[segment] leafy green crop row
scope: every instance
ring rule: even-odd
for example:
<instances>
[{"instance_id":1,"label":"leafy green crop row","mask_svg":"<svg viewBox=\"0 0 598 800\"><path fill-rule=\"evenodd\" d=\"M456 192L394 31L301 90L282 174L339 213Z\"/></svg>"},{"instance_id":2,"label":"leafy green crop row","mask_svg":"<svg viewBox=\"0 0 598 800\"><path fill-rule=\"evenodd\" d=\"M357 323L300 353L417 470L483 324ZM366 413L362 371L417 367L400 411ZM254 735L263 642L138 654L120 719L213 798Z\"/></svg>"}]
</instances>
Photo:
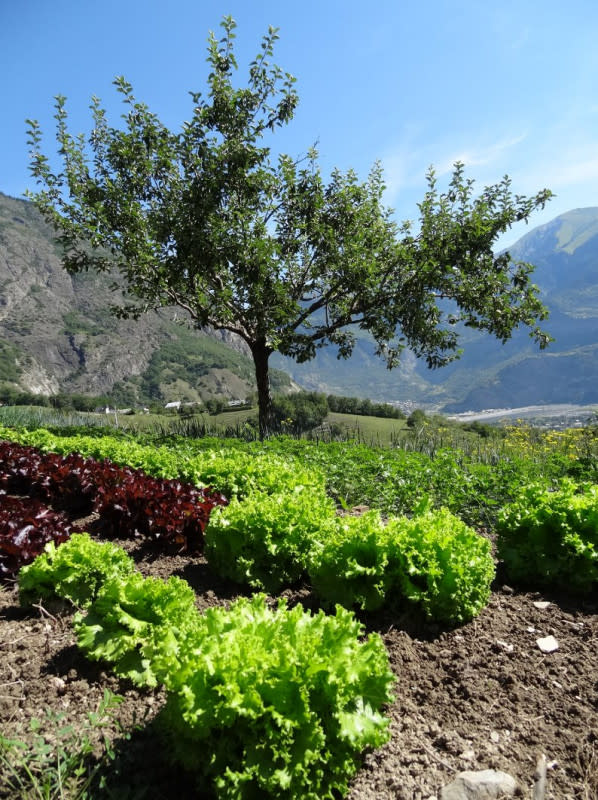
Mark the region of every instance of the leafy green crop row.
<instances>
[{"instance_id":1,"label":"leafy green crop row","mask_svg":"<svg viewBox=\"0 0 598 800\"><path fill-rule=\"evenodd\" d=\"M437 505L443 505L456 512L466 513L468 517L483 516L483 506L495 503L496 490L481 491L480 481L452 450L441 454L434 460L418 453L377 449L361 445L344 446L338 444L322 445L282 438L262 444L228 440L186 440L178 438L160 446L145 444L128 437L53 434L44 429L23 432L0 427L0 437L60 453L78 452L83 455L141 469L157 477L174 478L212 486L229 497L243 497L255 489L272 492L296 485L317 482L339 503L346 506L364 503L388 513L409 513L425 497L432 497Z\"/></svg>"},{"instance_id":2,"label":"leafy green crop row","mask_svg":"<svg viewBox=\"0 0 598 800\"><path fill-rule=\"evenodd\" d=\"M540 458L532 457L529 442L516 440L488 463L483 463L457 449L438 449L433 457L417 452L348 443L318 443L278 436L263 443L214 438L192 439L174 436L164 440L141 436L108 435L103 431L69 433L68 429L52 433L43 429L32 431L9 429L0 427L0 437L62 453L75 452L99 459L108 458L116 463L142 469L151 475L212 486L229 497L243 497L254 490L272 492L300 484L323 485L338 504L347 507L364 504L388 514L410 514L423 499L429 498L435 507L446 507L470 525L494 526L499 507L515 499L521 486L531 483L553 486L562 477L570 474L578 480L595 480L595 459L577 457L559 440L544 443Z\"/></svg>"},{"instance_id":3,"label":"leafy green crop row","mask_svg":"<svg viewBox=\"0 0 598 800\"><path fill-rule=\"evenodd\" d=\"M388 721L380 710L390 699L394 679L381 638L375 633L361 641L363 629L350 612L339 607L334 616L307 613L300 605L289 611L282 600L275 609L267 605L265 594L237 601L229 609L213 608L201 616L195 608L193 592L185 582L174 577L166 581L143 577L110 545L96 543L76 533L65 545L23 569L20 577L23 602L38 594L47 596L53 581L57 595L82 601L86 610L74 616L79 645L90 658L111 662L118 674L132 678L139 686L165 685L168 703L159 717L165 736L165 751L172 760L195 772L201 786L210 781L218 798L243 800L258 797L299 798L317 800L345 794L363 748L378 746L388 739Z\"/></svg>"},{"instance_id":4,"label":"leafy green crop row","mask_svg":"<svg viewBox=\"0 0 598 800\"><path fill-rule=\"evenodd\" d=\"M325 601L370 610L377 609L393 597L417 603L431 619L447 623L463 623L476 616L487 603L494 572L490 543L445 509L435 510L426 508L410 519L406 517L393 518L384 526L378 512L372 512L360 517L337 518L328 535L310 559L309 574L315 589Z\"/></svg>"},{"instance_id":5,"label":"leafy green crop row","mask_svg":"<svg viewBox=\"0 0 598 800\"><path fill-rule=\"evenodd\" d=\"M310 486L317 490L325 488L324 474L314 466L305 468L296 457L266 453L252 454L221 446L207 450L200 450L183 441L170 445L143 444L131 438L93 435L57 435L45 429L19 430L0 426L0 438L36 447L43 451L63 454L76 453L99 460L107 459L116 464L142 470L155 477L184 480L197 485L211 486L230 498L243 497L253 491L278 492L300 485Z\"/></svg>"},{"instance_id":6,"label":"leafy green crop row","mask_svg":"<svg viewBox=\"0 0 598 800\"><path fill-rule=\"evenodd\" d=\"M504 507L500 512L497 525L499 557L504 560L508 573L514 581L528 586L557 588L578 592L586 592L598 587L598 486L591 484L577 484L570 479L562 481L557 491L548 491L544 486L532 485L523 488L515 502Z\"/></svg>"},{"instance_id":7,"label":"leafy green crop row","mask_svg":"<svg viewBox=\"0 0 598 800\"><path fill-rule=\"evenodd\" d=\"M207 559L216 572L235 581L274 593L297 580L307 571L320 576L319 558L327 540L335 537L337 517L334 503L326 493L322 471L302 468L291 459L260 453L253 456L243 452L183 454L170 452L172 473L191 468L221 489L226 487L234 498L225 510L212 514L205 532ZM479 612L484 603L469 601L476 592L487 599L493 572L489 551L485 552L486 568L483 574L470 569L456 581L458 566L466 557L467 549L476 549L479 537L471 530L466 541L454 531L468 529L448 512L441 512L441 518L428 517L412 529L396 519L374 543L386 565L380 578L389 588L379 596L383 603L395 595L417 602L428 615L448 623L463 622ZM145 465L150 454L155 458L159 450L108 437L55 437L46 430L25 434L24 439L55 449L76 447L87 455L129 458ZM425 554L415 566L415 560L388 558L384 553L412 549L407 529L415 531ZM351 576L348 567L339 570L339 578L344 574L350 596ZM414 591L415 579L409 578L418 571L421 591ZM364 603L358 596L350 598L349 607ZM338 598L323 594L325 599L335 603ZM453 549L452 559L441 554ZM339 592L338 601L342 603L346 593ZM344 545L340 553L350 553ZM401 536L394 535L401 528Z\"/></svg>"},{"instance_id":8,"label":"leafy green crop row","mask_svg":"<svg viewBox=\"0 0 598 800\"><path fill-rule=\"evenodd\" d=\"M413 518L393 517L384 524L379 512L372 511L361 517L339 517L329 499L302 489L291 493L268 495L256 492L241 502L236 501L212 512L205 533L207 559L215 571L238 582L273 593L295 582L306 570L317 593L329 605L340 604L348 608L376 609L394 599L415 603L433 620L450 624L461 624L473 618L487 603L494 574L490 543L446 509L435 510L423 505Z\"/></svg>"},{"instance_id":9,"label":"leafy green crop row","mask_svg":"<svg viewBox=\"0 0 598 800\"><path fill-rule=\"evenodd\" d=\"M178 437L158 448L123 437L59 436L43 430L27 432L0 430L1 434L65 452L77 449L85 453L143 465L145 469L207 483L234 498L227 510L214 514L206 535L208 559L218 573L256 588L274 592L297 579L306 569L321 587L325 567L316 560L325 556L331 563L347 554L347 564L336 577L345 576L348 605L372 608L398 594L418 601L429 615L437 614L447 622L449 602L435 601L408 587L406 580L397 578L407 561L389 557L389 536L398 540L398 528L406 529L406 521L388 524L385 536L363 532L369 523L364 521L340 528L328 493L339 494L340 481L355 481L366 493L379 493L372 505L392 514L411 514L424 503L433 508L442 504L463 519L497 513L507 501L530 503L524 479L533 473L529 464L527 473L523 468L524 461L506 460L493 467L472 463L455 451L440 451L433 460L420 454L398 451L392 454L363 446L316 445L284 438L264 443L226 442L226 450L220 440L183 440ZM516 582L528 571L528 584L536 572L540 583L564 581L567 572L548 563L562 538L546 532L553 545L529 543L537 534L524 530L515 536L504 532L501 553ZM449 585L448 578L454 571L450 559L435 554L428 564L430 575L418 578L432 592L462 593L463 608L469 607L467 579L460 579L458 590ZM442 525L427 516L428 542L418 542L423 552L442 551L440 528L457 531L455 521L441 511ZM355 549L370 553L356 570L378 575L367 591L363 586L353 594L355 576L351 573ZM554 475L545 477L536 490L551 497L556 483ZM465 613L458 609L458 602L453 601L455 622L470 617L477 601ZM512 514L499 530L519 530L518 522ZM565 580L571 586L593 583L593 577ZM340 554L323 547L325 541L339 540ZM483 596L488 580L472 571L471 586L481 579ZM594 552L583 537L575 547L589 554ZM478 549L477 538L460 549ZM472 495L476 496L479 514L473 514ZM443 580L430 577L440 569L445 571ZM578 464L567 455L572 469L577 470ZM359 498L346 494L344 504ZM373 593L369 600L359 592ZM344 591L336 590L341 603ZM572 561L571 552L562 559ZM523 490L525 500L517 500Z\"/></svg>"}]
</instances>

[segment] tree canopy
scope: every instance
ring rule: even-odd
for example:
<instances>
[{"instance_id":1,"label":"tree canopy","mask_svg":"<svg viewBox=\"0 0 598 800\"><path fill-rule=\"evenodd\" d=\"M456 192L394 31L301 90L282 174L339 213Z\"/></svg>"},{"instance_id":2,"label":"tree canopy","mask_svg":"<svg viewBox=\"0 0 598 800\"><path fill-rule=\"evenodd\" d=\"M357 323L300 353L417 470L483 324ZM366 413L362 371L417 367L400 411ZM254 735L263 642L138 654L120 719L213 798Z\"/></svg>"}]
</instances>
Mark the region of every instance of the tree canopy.
<instances>
[{"instance_id":1,"label":"tree canopy","mask_svg":"<svg viewBox=\"0 0 598 800\"><path fill-rule=\"evenodd\" d=\"M271 62L278 30L270 28L241 88L232 83L238 67L234 52L235 21L225 16L222 37L208 36L208 93L191 92L192 115L179 132L172 132L134 95L132 86L121 76L113 81L126 107L119 127L111 127L98 97L92 97L93 128L88 138L70 134L65 97L56 96L57 143L62 169L57 172L42 150L42 133L36 120L28 120L32 174L42 188L28 196L55 226L64 249L64 265L72 274L87 269L119 273L131 299L115 313L136 316L153 307L176 306L186 311L195 325L234 332L249 345L256 371L261 436L268 434L271 409L267 359L275 350L300 362L312 359L320 346L336 345L339 357L351 356L357 328L369 332L390 369L407 347L434 368L458 358L460 323L489 332L504 343L518 325L525 325L542 348L550 339L537 325L547 314L531 281L532 266L492 252L498 236L545 204L552 193L545 189L531 198L513 194L508 176L474 196L474 181L465 178L463 164L457 163L446 191L439 192L434 171L430 169L417 223L398 223L383 202L384 184L381 164L375 162L365 182L352 170L323 176L315 147L299 158L272 155L267 139L292 119L298 100L294 77Z\"/></svg>"}]
</instances>

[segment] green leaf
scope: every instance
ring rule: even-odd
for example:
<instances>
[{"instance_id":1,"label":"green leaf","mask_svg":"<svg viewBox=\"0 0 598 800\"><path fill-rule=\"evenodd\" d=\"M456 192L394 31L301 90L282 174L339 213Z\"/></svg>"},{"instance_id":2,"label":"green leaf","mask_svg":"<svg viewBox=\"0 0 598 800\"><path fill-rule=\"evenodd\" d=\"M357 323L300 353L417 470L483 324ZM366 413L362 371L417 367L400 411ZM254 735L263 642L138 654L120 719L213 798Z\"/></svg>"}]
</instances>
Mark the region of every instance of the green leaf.
<instances>
[{"instance_id":1,"label":"green leaf","mask_svg":"<svg viewBox=\"0 0 598 800\"><path fill-rule=\"evenodd\" d=\"M103 543L92 540L88 534L74 534L65 542L58 547L50 543L43 554L39 556L29 565L22 568L19 574L19 594L21 604L26 605L40 599L63 598L80 607L88 606L93 600L104 583L112 577L131 574L135 568L134 562L123 550L110 543Z\"/></svg>"},{"instance_id":2,"label":"green leaf","mask_svg":"<svg viewBox=\"0 0 598 800\"><path fill-rule=\"evenodd\" d=\"M219 797L288 796L313 799L333 796L334 791L345 792L348 780L356 770L358 753L365 747L377 746L388 739L387 720L379 711L391 699L390 688L394 680L381 639L375 634L360 642L361 627L350 613L339 608L333 618L322 613L312 616L299 606L288 611L283 601L274 611L267 606L264 594L234 602L229 609L213 608L206 611L206 627L186 639L181 648L178 670L173 670L167 679L168 701L160 720L171 746L170 757L196 771L200 782L211 781Z\"/></svg>"}]
</instances>

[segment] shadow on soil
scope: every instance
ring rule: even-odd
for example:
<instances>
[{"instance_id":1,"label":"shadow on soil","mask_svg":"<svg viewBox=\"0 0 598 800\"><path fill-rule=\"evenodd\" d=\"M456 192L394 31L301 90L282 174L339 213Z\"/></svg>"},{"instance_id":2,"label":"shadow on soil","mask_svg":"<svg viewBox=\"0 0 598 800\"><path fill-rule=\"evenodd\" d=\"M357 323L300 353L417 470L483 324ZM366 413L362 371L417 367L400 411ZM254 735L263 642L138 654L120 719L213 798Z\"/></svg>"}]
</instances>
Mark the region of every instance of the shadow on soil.
<instances>
[{"instance_id":1,"label":"shadow on soil","mask_svg":"<svg viewBox=\"0 0 598 800\"><path fill-rule=\"evenodd\" d=\"M105 757L97 770L88 795L96 800L170 800L174 797L178 800L213 800L214 795L207 790L203 791L198 787L193 779L183 771L170 765L164 757L165 743L153 720L144 727L133 731L120 738L113 741L110 754Z\"/></svg>"}]
</instances>

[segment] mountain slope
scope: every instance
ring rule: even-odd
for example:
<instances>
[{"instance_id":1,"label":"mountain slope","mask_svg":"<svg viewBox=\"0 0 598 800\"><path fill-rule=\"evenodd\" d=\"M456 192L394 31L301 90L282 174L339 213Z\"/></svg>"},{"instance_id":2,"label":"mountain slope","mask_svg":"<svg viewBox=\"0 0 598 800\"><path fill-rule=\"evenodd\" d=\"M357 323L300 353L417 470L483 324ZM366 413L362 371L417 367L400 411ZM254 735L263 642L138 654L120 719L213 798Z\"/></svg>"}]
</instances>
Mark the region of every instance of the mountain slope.
<instances>
[{"instance_id":1,"label":"mountain slope","mask_svg":"<svg viewBox=\"0 0 598 800\"><path fill-rule=\"evenodd\" d=\"M242 399L254 390L253 365L242 342L229 337L200 333L176 322L182 313L167 309L142 316L138 321L116 319L108 310L121 296L110 289L111 279L105 275L85 274L69 276L61 265L60 252L50 228L30 203L0 194L0 386L14 386L30 392L45 394L63 392L96 395L111 393L126 403L157 401L208 399L213 396ZM274 374L276 386L290 388L290 382L286 375Z\"/></svg>"},{"instance_id":2,"label":"mountain slope","mask_svg":"<svg viewBox=\"0 0 598 800\"><path fill-rule=\"evenodd\" d=\"M511 341L500 350L492 352L488 342L479 342L478 355L484 359L490 374L464 395L448 405L447 410L479 409L492 405L496 407L568 402L579 403L598 403L598 264L598 207L572 210L529 232L509 250L515 260L528 261L536 266L534 281L540 289L542 298L551 314L545 325L555 340L544 353L535 350L522 332L517 332Z\"/></svg>"}]
</instances>

